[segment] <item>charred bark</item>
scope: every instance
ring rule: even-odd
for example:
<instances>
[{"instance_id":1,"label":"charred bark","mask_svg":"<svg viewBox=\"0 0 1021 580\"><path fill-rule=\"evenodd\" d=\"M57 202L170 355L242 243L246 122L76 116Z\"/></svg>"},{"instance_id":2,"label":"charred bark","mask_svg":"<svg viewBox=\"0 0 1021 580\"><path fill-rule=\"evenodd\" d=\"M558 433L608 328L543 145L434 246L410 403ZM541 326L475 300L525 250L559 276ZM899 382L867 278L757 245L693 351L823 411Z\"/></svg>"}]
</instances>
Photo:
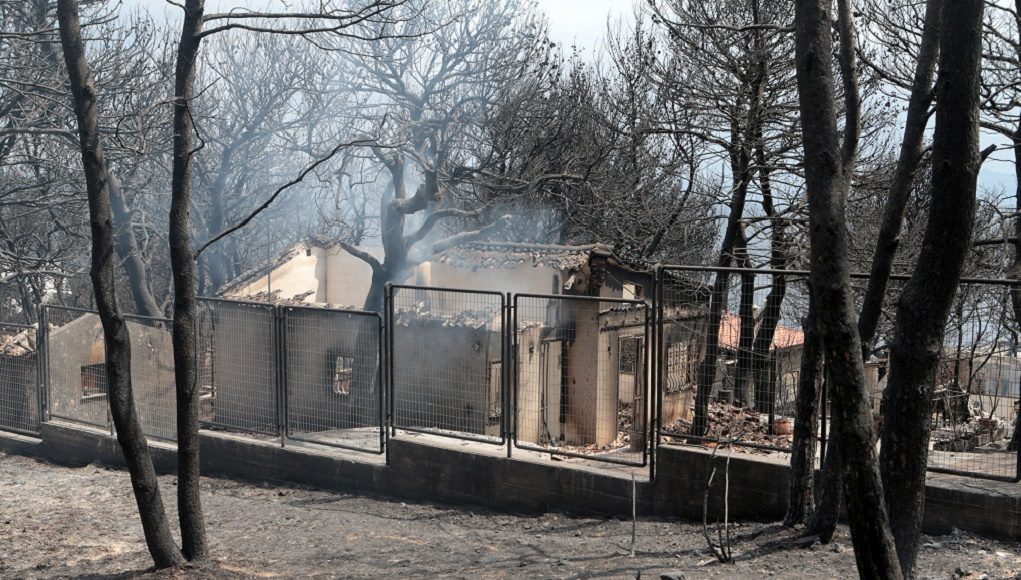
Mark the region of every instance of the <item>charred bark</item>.
<instances>
[{"instance_id":1,"label":"charred bark","mask_svg":"<svg viewBox=\"0 0 1021 580\"><path fill-rule=\"evenodd\" d=\"M756 323L754 306L755 281L756 277L754 271L745 271L740 274L740 294L738 314L739 322L739 332L735 376L732 389L728 394L728 401L739 400L745 407L750 408L756 407L757 401L753 392L753 357L752 350L756 335ZM741 251L746 256L747 249L742 239ZM747 268L751 267L746 258L741 265Z\"/></svg>"},{"instance_id":2,"label":"charred bark","mask_svg":"<svg viewBox=\"0 0 1021 580\"><path fill-rule=\"evenodd\" d=\"M107 168L109 197L112 214L116 228L117 252L124 264L132 297L137 311L140 315L156 318L162 317L163 313L153 295L149 284L148 269L141 254L134 231L131 225L131 213L124 198L120 182L114 173Z\"/></svg>"},{"instance_id":3,"label":"charred bark","mask_svg":"<svg viewBox=\"0 0 1021 580\"><path fill-rule=\"evenodd\" d=\"M182 551L189 561L205 560L208 554L200 491L199 430L199 395L196 382L197 353L196 316L197 311L195 263L190 236L191 184L194 131L190 106L194 96L194 80L203 22L204 0L187 0L184 7L184 16L176 60L173 123L174 134L171 201L169 235L174 294L173 340L177 410L178 470L178 512L182 538Z\"/></svg>"},{"instance_id":4,"label":"charred bark","mask_svg":"<svg viewBox=\"0 0 1021 580\"><path fill-rule=\"evenodd\" d=\"M805 524L811 520L815 511L815 495L814 491L815 459L817 451L817 434L820 412L821 389L819 383L822 370L822 350L813 306L810 301L808 314L804 323L805 337L796 396L796 406L791 456L791 466L788 496L788 508L783 525L790 526Z\"/></svg>"},{"instance_id":5,"label":"charred bark","mask_svg":"<svg viewBox=\"0 0 1021 580\"><path fill-rule=\"evenodd\" d=\"M783 273L772 274L770 290L766 298L752 349L752 362L757 409L773 416L775 405L776 376L770 370L770 355L776 330L782 315L781 308L787 292L787 278ZM760 127L756 127L756 162L758 169L763 211L771 220L771 252L770 265L775 270L785 270L788 262L786 229L783 220L778 218L773 201L770 172L765 153L765 146Z\"/></svg>"},{"instance_id":6,"label":"charred bark","mask_svg":"<svg viewBox=\"0 0 1021 580\"><path fill-rule=\"evenodd\" d=\"M877 459L875 433L865 385L864 369L851 288L845 208L855 162L860 122L851 10L847 0L839 0L837 21L840 34L840 66L845 96L845 122L843 143L839 138L834 80L831 66L833 50L831 3L827 0L797 0L795 14L795 51L800 114L804 144L805 176L808 193L811 258L811 291L817 307L818 327L823 343L828 376L832 377L832 409L837 426L835 437L842 451L849 520L859 575L868 578L900 578L901 574L889 525Z\"/></svg>"},{"instance_id":7,"label":"charred bark","mask_svg":"<svg viewBox=\"0 0 1021 580\"><path fill-rule=\"evenodd\" d=\"M827 447L822 472L822 482L819 489L819 501L808 528L808 534L818 536L821 543L826 544L831 543L839 518L840 509L844 492L842 470L843 458L841 452L839 440L835 438L831 438ZM839 429L838 423L839 420L835 414L831 426L831 434Z\"/></svg>"},{"instance_id":8,"label":"charred bark","mask_svg":"<svg viewBox=\"0 0 1021 580\"><path fill-rule=\"evenodd\" d=\"M1021 119L1020 117L1013 138L1013 148L1015 160L1015 176L1017 185L1015 191L1015 210L1016 214L1014 221L1015 234L1013 244L1013 261L1011 275L1016 279L1021 279ZM1010 287L1010 294L1012 309L1014 314L1015 322L1021 323L1021 285L1015 285ZM1021 415L1015 420L1015 427L1007 449L1018 451L1018 464L1021 465ZM1017 9L1021 9L1021 0L1016 0L1015 5ZM1021 406L1021 397L1019 397L1019 406Z\"/></svg>"},{"instance_id":9,"label":"charred bark","mask_svg":"<svg viewBox=\"0 0 1021 580\"><path fill-rule=\"evenodd\" d=\"M119 443L129 471L147 545L156 567L163 568L184 564L184 560L174 541L166 514L148 447L134 405L130 371L131 349L129 332L117 302L115 288L114 228L109 193L109 177L99 131L99 116L96 99L97 92L87 60L80 28L77 3L72 0L59 0L57 12L62 46L69 76L79 131L80 146L87 187L92 241L92 259L91 276L97 305L104 332L109 401Z\"/></svg>"},{"instance_id":10,"label":"charred bark","mask_svg":"<svg viewBox=\"0 0 1021 580\"><path fill-rule=\"evenodd\" d=\"M708 407L712 387L716 377L719 354L719 331L726 302L730 276L729 272L722 269L731 267L738 241L748 187L749 163L747 147L741 146L740 151L736 153L740 177L735 184L730 206L730 211L718 262L721 270L716 273L711 294L707 324L705 356L698 366L695 405L692 429L692 434L696 436L704 436L708 428Z\"/></svg>"},{"instance_id":11,"label":"charred bark","mask_svg":"<svg viewBox=\"0 0 1021 580\"><path fill-rule=\"evenodd\" d=\"M948 317L971 243L976 207L977 176L980 165L979 138L979 94L982 53L982 19L985 3L981 0L963 0L945 3L942 21L954 24L941 32L940 60L937 84L936 119L933 141L933 174L930 206L924 240L915 268L898 302L896 330L890 353L890 372L883 399L884 415L881 459L887 503L890 507L891 524L902 569L910 575L916 561L923 508L933 386Z\"/></svg>"}]
</instances>

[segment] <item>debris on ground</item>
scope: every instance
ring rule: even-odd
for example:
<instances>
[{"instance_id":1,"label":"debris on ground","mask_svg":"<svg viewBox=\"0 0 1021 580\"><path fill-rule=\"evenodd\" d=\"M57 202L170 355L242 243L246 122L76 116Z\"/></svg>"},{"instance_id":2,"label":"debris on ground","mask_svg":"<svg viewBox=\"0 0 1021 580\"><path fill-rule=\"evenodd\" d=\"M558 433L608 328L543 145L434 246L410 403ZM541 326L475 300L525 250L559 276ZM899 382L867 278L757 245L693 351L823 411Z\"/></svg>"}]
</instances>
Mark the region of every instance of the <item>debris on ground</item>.
<instances>
[{"instance_id":1,"label":"debris on ground","mask_svg":"<svg viewBox=\"0 0 1021 580\"><path fill-rule=\"evenodd\" d=\"M723 441L738 440L744 443L776 447L782 449L791 449L792 434L773 435L768 432L768 416L751 409L722 402L710 402L708 410L709 425L705 438L697 441L708 447L712 447ZM679 419L673 424L664 426L663 431L670 434L670 438L678 442L685 442L685 435L691 434L692 422L684 419ZM734 451L752 453L768 453L768 451L736 445Z\"/></svg>"}]
</instances>

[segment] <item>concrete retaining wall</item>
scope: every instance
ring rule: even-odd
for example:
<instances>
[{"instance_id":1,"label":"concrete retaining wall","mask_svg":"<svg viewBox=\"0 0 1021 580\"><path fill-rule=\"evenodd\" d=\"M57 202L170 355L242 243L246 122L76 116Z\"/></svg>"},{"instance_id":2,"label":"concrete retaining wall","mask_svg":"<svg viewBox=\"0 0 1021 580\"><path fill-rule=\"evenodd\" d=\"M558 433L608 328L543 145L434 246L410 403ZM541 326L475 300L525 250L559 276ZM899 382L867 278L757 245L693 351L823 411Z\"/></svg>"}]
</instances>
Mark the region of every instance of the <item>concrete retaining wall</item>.
<instances>
[{"instance_id":1,"label":"concrete retaining wall","mask_svg":"<svg viewBox=\"0 0 1021 580\"><path fill-rule=\"evenodd\" d=\"M454 503L522 513L562 512L627 518L631 515L632 482L628 474L604 472L521 453L509 460L503 448L398 438L389 441L389 465L380 458L351 452L321 453L302 446L281 448L278 443L258 442L234 436L202 432L202 468L205 475L237 479L257 483L287 483L334 491L385 495L400 498ZM990 536L1012 539L1021 539L1021 485L939 476L931 478L927 489L926 530L939 533L954 527ZM710 452L699 448L665 446L658 449L656 481L638 480L634 487L639 514L701 520ZM80 466L92 463L122 466L123 460L115 440L104 432L59 422L43 423L40 440L0 433L0 448L8 452L35 456L63 465ZM786 510L788 467L778 461L735 453L729 465L730 490L729 513L732 520L779 520ZM714 520L722 513L724 456L715 458L718 469L710 502L710 518ZM158 472L174 472L177 454L172 446L152 445L153 456Z\"/></svg>"}]
</instances>

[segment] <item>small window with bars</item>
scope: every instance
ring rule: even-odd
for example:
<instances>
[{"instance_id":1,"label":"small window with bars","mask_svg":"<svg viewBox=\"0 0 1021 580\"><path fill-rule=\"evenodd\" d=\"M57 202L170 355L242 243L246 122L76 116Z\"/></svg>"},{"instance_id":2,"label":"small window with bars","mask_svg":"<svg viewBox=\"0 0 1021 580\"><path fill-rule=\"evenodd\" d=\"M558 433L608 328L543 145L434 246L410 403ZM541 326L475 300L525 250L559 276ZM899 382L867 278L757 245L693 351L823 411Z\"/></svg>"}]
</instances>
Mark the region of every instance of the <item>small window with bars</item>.
<instances>
[{"instance_id":1,"label":"small window with bars","mask_svg":"<svg viewBox=\"0 0 1021 580\"><path fill-rule=\"evenodd\" d=\"M96 363L82 366L80 384L82 399L104 398L108 393L108 386L106 368L105 363Z\"/></svg>"},{"instance_id":2,"label":"small window with bars","mask_svg":"<svg viewBox=\"0 0 1021 580\"><path fill-rule=\"evenodd\" d=\"M332 378L330 387L333 394L346 396L350 394L353 379L354 369L354 357L341 354L331 356L333 363L331 376Z\"/></svg>"}]
</instances>

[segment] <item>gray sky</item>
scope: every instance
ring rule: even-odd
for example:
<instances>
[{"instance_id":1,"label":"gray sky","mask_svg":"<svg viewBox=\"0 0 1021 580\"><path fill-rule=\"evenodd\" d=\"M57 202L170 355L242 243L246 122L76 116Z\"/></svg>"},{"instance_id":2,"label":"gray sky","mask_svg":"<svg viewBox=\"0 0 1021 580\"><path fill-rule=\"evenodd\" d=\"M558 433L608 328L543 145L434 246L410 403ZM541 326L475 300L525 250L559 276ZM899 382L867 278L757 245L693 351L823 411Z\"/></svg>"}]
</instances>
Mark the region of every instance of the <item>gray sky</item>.
<instances>
[{"instance_id":1,"label":"gray sky","mask_svg":"<svg viewBox=\"0 0 1021 580\"><path fill-rule=\"evenodd\" d=\"M590 54L593 48L603 41L606 32L608 18L619 19L629 19L633 13L633 7L637 0L537 0L538 8L546 13L549 19L550 33L553 40L566 47L576 45Z\"/></svg>"},{"instance_id":2,"label":"gray sky","mask_svg":"<svg viewBox=\"0 0 1021 580\"><path fill-rule=\"evenodd\" d=\"M551 38L563 48L565 55L570 54L571 47L575 46L587 56L591 56L596 48L602 43L606 33L608 20L631 22L635 6L644 0L535 0L539 9L548 16ZM981 185L988 188L1001 188L1013 192L1014 184L1013 167L1007 160L1010 156L1009 152L999 152L984 164L980 176ZM169 5L163 0L122 0L126 9L142 8L150 10L154 15L167 14L175 18L179 17L180 9ZM257 8L276 5L278 9L282 0L207 0L207 11L220 11L235 6L247 6ZM983 146L993 143L1002 143L1002 138L984 132L982 142Z\"/></svg>"},{"instance_id":3,"label":"gray sky","mask_svg":"<svg viewBox=\"0 0 1021 580\"><path fill-rule=\"evenodd\" d=\"M601 42L604 36L608 17L628 17L632 14L634 4L642 0L535 0L540 10L548 15L550 24L550 32L554 41L568 48L573 44L591 54L591 50ZM149 9L154 15L165 14L178 15L181 9L169 5L162 0L122 0L126 9L142 8ZM248 0L207 0L207 11L220 11L236 6L248 6L260 8L280 3L279 0L252 1Z\"/></svg>"}]
</instances>

